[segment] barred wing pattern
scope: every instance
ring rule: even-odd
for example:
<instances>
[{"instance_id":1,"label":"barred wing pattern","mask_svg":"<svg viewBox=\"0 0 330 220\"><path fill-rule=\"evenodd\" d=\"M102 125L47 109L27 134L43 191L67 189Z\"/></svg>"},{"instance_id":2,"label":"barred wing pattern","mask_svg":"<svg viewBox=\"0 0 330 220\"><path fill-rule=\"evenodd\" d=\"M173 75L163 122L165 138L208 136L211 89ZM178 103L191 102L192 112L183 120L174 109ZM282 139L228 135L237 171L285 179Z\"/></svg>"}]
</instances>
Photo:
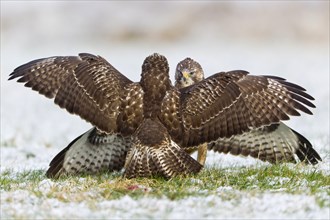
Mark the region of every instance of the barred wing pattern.
<instances>
[{"instance_id":1,"label":"barred wing pattern","mask_svg":"<svg viewBox=\"0 0 330 220\"><path fill-rule=\"evenodd\" d=\"M172 136L181 146L189 149L194 148L202 143L210 143L208 148L220 152L230 152L234 154L249 155L270 162L293 161L295 153L303 162L315 164L321 159L308 140L279 121L290 119L288 117L300 115L299 110L308 114L312 114L308 107L316 107L308 100L315 100L306 93L304 88L289 82L282 78L271 76L253 76L245 71L233 71L224 73L219 73L195 84L177 91L170 91L165 98L162 110L164 115L172 115L172 117L163 117L163 121ZM261 146L257 140L265 139Z\"/></svg>"},{"instance_id":2,"label":"barred wing pattern","mask_svg":"<svg viewBox=\"0 0 330 220\"><path fill-rule=\"evenodd\" d=\"M50 166L45 175L50 178L57 178L62 175L75 174L79 174L83 173L88 174L95 174L104 171L120 171L124 166L126 155L131 145L131 140L129 136L125 138L118 134L114 134L110 135L98 132L96 128L93 128L74 139L69 145L54 157L49 166Z\"/></svg>"},{"instance_id":3,"label":"barred wing pattern","mask_svg":"<svg viewBox=\"0 0 330 220\"><path fill-rule=\"evenodd\" d=\"M55 103L69 112L78 115L92 124L102 131L110 133L117 131L117 119L122 107L124 98L128 102L132 99L142 99L143 92L141 87L137 86L119 72L105 60L101 57L85 53L78 56L58 57L53 57L36 60L16 68L9 79L19 78L17 82L26 82L25 86L30 87L49 98L55 98ZM141 120L142 116L142 109L136 109L129 112L137 112L136 120ZM136 91L134 98L127 93L132 90L130 87ZM139 123L131 123L135 125ZM130 127L126 129L132 130Z\"/></svg>"},{"instance_id":4,"label":"barred wing pattern","mask_svg":"<svg viewBox=\"0 0 330 220\"><path fill-rule=\"evenodd\" d=\"M322 159L313 148L311 144L307 139L297 132L287 126L282 122L277 123L272 123L268 126L264 126L244 132L240 135L235 135L228 138L221 138L208 144L208 149L211 150L222 153L229 153L236 155L250 156L273 163L303 161L307 163L315 164ZM187 58L178 64L175 77L176 81L176 87L181 88L192 85L203 80L204 76L203 69L199 63L189 58ZM273 78L281 81L302 96L304 96L313 101L313 98L305 93L302 87L286 82L283 78L277 77L267 77ZM206 157L206 147L200 147L205 145L199 145L197 160L202 164L204 164ZM292 114L298 115L300 113L291 108ZM302 109L310 113L304 106L298 106ZM193 152L195 148L189 148L188 152ZM172 105L175 105L175 101Z\"/></svg>"},{"instance_id":5,"label":"barred wing pattern","mask_svg":"<svg viewBox=\"0 0 330 220\"><path fill-rule=\"evenodd\" d=\"M142 71L140 83L144 91L144 119L132 137L132 145L129 151L125 164L125 171L124 176L128 178L139 177L150 177L156 175L160 175L167 178L180 175L185 175L198 173L203 166L187 154L183 148L173 141L165 126L160 120L161 110L163 101L168 91L175 89L172 85L169 76L169 66L167 60L164 56L157 54L153 54L146 58L142 66ZM173 117L169 115L165 117Z\"/></svg>"},{"instance_id":6,"label":"barred wing pattern","mask_svg":"<svg viewBox=\"0 0 330 220\"><path fill-rule=\"evenodd\" d=\"M217 140L208 144L208 149L216 152L225 153L230 153L233 155L249 156L273 163L302 161L306 163L315 164L322 160L320 157L307 139L297 132L288 127L282 122L266 126L246 132L240 135L235 135L228 138L220 138Z\"/></svg>"},{"instance_id":7,"label":"barred wing pattern","mask_svg":"<svg viewBox=\"0 0 330 220\"><path fill-rule=\"evenodd\" d=\"M207 143L214 144L213 150L226 152L217 146L242 139L251 140L250 134L257 134L261 137L273 133L278 136L284 128L280 126L272 131L272 126L288 119L290 115L299 115L298 110L310 114L308 107L316 107L308 100L314 100L303 88L278 77L268 76L253 76L245 71L234 71L223 73L219 73L188 87L180 89L173 87L169 78L169 66L166 58L158 54L154 54L146 58L142 66L141 79L139 83L133 83L119 72L101 57L88 54L81 54L77 57L54 57L33 61L15 69L10 78L19 78L18 82L25 82L27 86L50 98L55 98L55 103L69 111L80 116L91 123L101 133L94 135L93 130L86 133L76 139L51 162L48 176L53 177L65 173L62 168L66 166L65 171L71 170L88 171L94 172L110 166L108 154L113 146L123 149L130 148L125 164L125 177L150 177L156 175L167 177L197 173L203 166L190 157L185 151L202 144ZM309 142L292 130L293 134L288 140L295 135L295 150L299 158L307 158L312 163L316 163L320 158ZM119 140L107 139L108 135L112 137L119 137ZM99 143L92 140L100 137L103 141ZM97 158L91 162L86 155ZM117 158L116 154L109 158ZM261 160L265 157L257 155ZM274 159L266 156L266 160ZM99 144L98 149L92 148ZM268 156L269 150L265 149ZM83 150L78 148L84 146Z\"/></svg>"},{"instance_id":8,"label":"barred wing pattern","mask_svg":"<svg viewBox=\"0 0 330 220\"><path fill-rule=\"evenodd\" d=\"M63 174L82 173L82 172L93 173L114 165L108 162L116 158L123 158L121 154L110 156L112 146L117 146L127 152L126 143L131 148L130 159L126 164L125 177L130 178L138 176L150 177L159 174L166 177L196 173L203 167L192 158L179 146L173 141L162 124L158 120L162 100L167 91L172 88L168 73L169 69L167 59L157 53L147 57L142 66L141 82L133 83L120 73L101 57L88 54L80 54L79 57L54 57L36 60L16 68L9 79L20 78L18 82L26 82L26 87L31 87L50 98L55 98L55 103L72 113L79 115L97 128L104 136L105 143L96 143L91 139L99 138L100 134L95 135L90 131L75 139L53 159L46 176L55 178ZM139 151L143 153L146 149L146 155L156 167L145 164L141 167L135 167L141 160ZM140 127L150 127L154 129L140 129L137 134L136 130ZM120 137L115 141L106 139L109 137ZM162 138L158 137L158 130L163 131ZM149 150L160 148L150 155ZM148 168L151 172L143 172ZM48 78L43 83L44 78Z\"/></svg>"},{"instance_id":9,"label":"barred wing pattern","mask_svg":"<svg viewBox=\"0 0 330 220\"><path fill-rule=\"evenodd\" d=\"M53 159L47 172L47 177L58 177L63 174L95 173L99 173L103 170L110 171L121 170L124 166L126 155L131 146L131 142L130 137L126 138L119 134L107 134L100 132L95 128L94 128L75 139ZM187 81L184 76L203 77L203 72L199 72L198 65L195 69L196 62L191 59L187 58L177 64L176 72L177 77L176 85L180 87L182 83ZM145 155L141 158L146 165L144 170L138 166L135 167L131 165L132 169L128 168L131 177L138 174L135 170L139 170L139 174L145 176L151 173L151 170L154 170L153 162ZM127 130L125 125L132 121L140 122L140 120L136 120L128 114L120 114L118 121L121 126L118 132L125 131L133 133L133 131ZM123 112L133 109L140 108L141 102L131 100L131 104L135 103L132 108L126 108L127 103L123 102L122 109ZM127 93L129 98L137 95L129 93L135 93L136 89L130 89L134 86L132 84ZM187 76L187 70L190 74L193 70L195 75L189 74ZM182 78L179 79L179 73ZM138 127L138 125L129 127ZM198 160L202 165L204 164ZM137 83L135 86L138 87Z\"/></svg>"},{"instance_id":10,"label":"barred wing pattern","mask_svg":"<svg viewBox=\"0 0 330 220\"><path fill-rule=\"evenodd\" d=\"M296 108L308 114L312 114L309 109L304 106L315 107L308 99L313 99L299 87L280 78L264 76L250 76L246 71L232 71L225 73L218 73L188 88L181 93L182 124L184 129L182 142L182 146L194 146L204 142L214 141L220 138L241 134L244 132L283 120L288 120L290 115L298 115Z\"/></svg>"},{"instance_id":11,"label":"barred wing pattern","mask_svg":"<svg viewBox=\"0 0 330 220\"><path fill-rule=\"evenodd\" d=\"M97 127L76 138L63 150L55 156L51 163L46 175L53 178L58 177L64 174L95 173L104 170L112 171L119 170L123 167L128 149L130 146L130 136L142 121L143 113L142 102L143 104L143 91L140 85L132 82L120 73L105 60L99 56L83 53L78 56L59 56L34 60L15 69L9 79L19 78L17 82L25 82L25 86L30 87L49 98L55 98L55 103L72 113L77 114ZM103 130L103 132L97 130Z\"/></svg>"},{"instance_id":12,"label":"barred wing pattern","mask_svg":"<svg viewBox=\"0 0 330 220\"><path fill-rule=\"evenodd\" d=\"M156 120L146 119L137 130L132 140L132 145L128 153L125 164L125 172L124 176L129 178L138 177L162 176L166 178L170 178L174 176L192 174L198 173L203 166L195 160L181 148L178 144L173 141L165 128L160 121Z\"/></svg>"}]
</instances>

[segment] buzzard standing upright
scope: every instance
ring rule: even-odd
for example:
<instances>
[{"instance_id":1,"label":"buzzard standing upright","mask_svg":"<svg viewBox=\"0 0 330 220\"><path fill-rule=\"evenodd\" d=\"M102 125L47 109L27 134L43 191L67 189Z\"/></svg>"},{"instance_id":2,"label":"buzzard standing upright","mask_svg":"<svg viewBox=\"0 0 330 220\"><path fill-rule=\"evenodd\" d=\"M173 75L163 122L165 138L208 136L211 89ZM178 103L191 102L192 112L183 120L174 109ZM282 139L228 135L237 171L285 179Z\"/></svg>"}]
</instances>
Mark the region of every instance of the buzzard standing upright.
<instances>
[{"instance_id":1,"label":"buzzard standing upright","mask_svg":"<svg viewBox=\"0 0 330 220\"><path fill-rule=\"evenodd\" d=\"M166 58L158 54L154 54L146 58L142 66L141 82L134 83L124 76L102 57L89 54L79 54L79 56L53 57L35 60L16 68L9 79L19 78L18 82L25 82L25 86L30 87L49 98L55 98L55 103L71 113L78 115L92 124L102 133L119 135L130 144L130 149L125 162L125 176L129 178L136 177L149 177L155 175L170 177L182 174L197 173L203 166L188 155L185 150L206 143L217 143L237 135L243 135L281 121L289 119L289 115L299 115L298 109L310 115L311 111L306 107L316 107L308 100L314 100L303 88L278 77L268 76L254 76L245 71L235 71L218 73L191 86L181 89L175 88L171 83L169 77L169 68ZM311 145L303 149L301 153L305 162L315 164L321 159ZM101 158L94 166L97 170L102 165ZM107 159L106 155L102 159Z\"/></svg>"}]
</instances>

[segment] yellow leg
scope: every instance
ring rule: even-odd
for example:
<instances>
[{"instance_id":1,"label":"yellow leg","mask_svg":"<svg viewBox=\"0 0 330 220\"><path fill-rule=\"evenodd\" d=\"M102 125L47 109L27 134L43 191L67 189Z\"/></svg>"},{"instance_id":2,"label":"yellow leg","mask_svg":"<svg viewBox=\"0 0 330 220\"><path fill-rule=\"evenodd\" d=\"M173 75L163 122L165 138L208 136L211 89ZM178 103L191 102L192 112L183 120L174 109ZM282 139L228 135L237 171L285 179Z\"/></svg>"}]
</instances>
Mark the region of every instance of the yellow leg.
<instances>
[{"instance_id":1,"label":"yellow leg","mask_svg":"<svg viewBox=\"0 0 330 220\"><path fill-rule=\"evenodd\" d=\"M206 160L207 152L207 143L205 143L203 144L198 146L198 151L197 160L200 164L204 166Z\"/></svg>"}]
</instances>

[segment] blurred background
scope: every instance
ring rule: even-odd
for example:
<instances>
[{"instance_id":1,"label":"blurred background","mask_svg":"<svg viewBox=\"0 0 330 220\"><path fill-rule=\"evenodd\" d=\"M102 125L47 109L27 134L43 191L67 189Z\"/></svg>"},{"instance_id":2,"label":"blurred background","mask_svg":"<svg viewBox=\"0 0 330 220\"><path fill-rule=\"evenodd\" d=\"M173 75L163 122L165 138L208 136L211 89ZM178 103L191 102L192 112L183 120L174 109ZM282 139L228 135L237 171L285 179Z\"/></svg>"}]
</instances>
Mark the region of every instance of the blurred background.
<instances>
[{"instance_id":1,"label":"blurred background","mask_svg":"<svg viewBox=\"0 0 330 220\"><path fill-rule=\"evenodd\" d=\"M317 108L313 110L315 116L304 116L289 121L289 125L312 141L317 149L329 149L329 1L122 1L1 1L1 146L11 145L28 149L33 149L32 145L42 145L54 149L54 153L65 147L68 142L92 126L76 117L72 116L60 109L49 100L13 81L7 81L9 73L18 66L34 59L57 55L74 55L85 52L103 56L120 71L134 81L139 81L142 63L145 57L156 51L168 57L173 78L176 63L188 56L200 62L207 77L217 72L238 69L247 70L253 74L278 75L302 86L314 97ZM49 155L48 161L53 155Z\"/></svg>"}]
</instances>

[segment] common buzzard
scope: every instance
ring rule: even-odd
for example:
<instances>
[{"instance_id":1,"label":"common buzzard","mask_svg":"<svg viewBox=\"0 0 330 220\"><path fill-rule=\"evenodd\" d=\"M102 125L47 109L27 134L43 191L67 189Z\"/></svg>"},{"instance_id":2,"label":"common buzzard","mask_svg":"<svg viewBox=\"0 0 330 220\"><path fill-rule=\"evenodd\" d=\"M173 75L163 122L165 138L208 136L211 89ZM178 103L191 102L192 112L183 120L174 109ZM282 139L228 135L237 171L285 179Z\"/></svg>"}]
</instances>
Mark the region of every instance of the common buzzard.
<instances>
[{"instance_id":1,"label":"common buzzard","mask_svg":"<svg viewBox=\"0 0 330 220\"><path fill-rule=\"evenodd\" d=\"M173 86L169 78L169 69L166 57L156 54L148 56L143 63L140 82L133 82L124 76L102 57L84 53L77 56L53 57L35 60L16 68L9 79L19 78L17 82L25 82L25 86L30 87L49 98L54 98L56 104L70 112L78 115L89 122L105 135L119 135L130 142L129 152L126 158L124 176L129 178L136 177L149 177L155 175L169 177L200 172L202 165L193 159L185 150L195 148L204 143L220 143L233 137L261 130L266 126L277 124L282 120L288 120L290 115L299 115L299 110L308 114L312 114L308 107L316 107L308 100L314 100L302 87L288 82L283 78L271 76L254 76L243 70L217 73L193 85L180 89ZM311 145L307 145L302 150L300 159L308 163L316 164L321 159Z\"/></svg>"},{"instance_id":2,"label":"common buzzard","mask_svg":"<svg viewBox=\"0 0 330 220\"><path fill-rule=\"evenodd\" d=\"M317 163L317 160L321 160L318 154L313 149L312 144L303 136L286 125L282 122L274 122L269 125L266 125L256 129L251 129L251 130L238 135L234 135L228 138L220 138L207 144L203 144L199 146L197 159L203 166L206 160L207 150L214 150L215 152L226 153L230 153L234 155L252 156L261 160L273 163L288 162L297 162L297 159L302 161L309 162L313 164ZM177 65L175 76L175 86L179 88L183 88L194 84L200 81L204 80L204 72L200 64L191 58L186 58ZM306 160L306 156L308 153L315 156L307 156L310 161ZM312 97L308 97L309 99L313 99Z\"/></svg>"},{"instance_id":3,"label":"common buzzard","mask_svg":"<svg viewBox=\"0 0 330 220\"><path fill-rule=\"evenodd\" d=\"M108 134L100 131L95 127L74 139L69 145L54 157L50 164L50 166L46 173L47 177L53 178L61 176L63 174L72 174L89 173L94 174L103 171L120 171L124 166L127 153L131 145L131 137L129 136L125 137L118 133L112 134ZM186 58L178 63L176 70L176 76L178 72L186 74L187 70L191 75L193 71L198 70L194 67L199 63L192 63L190 58ZM203 150L199 150L199 157L196 159L203 165L204 165L207 148L205 143ZM178 88L182 88L189 85L192 85L193 83L184 84L180 81L176 80L175 86ZM192 153L194 151L188 151L188 153ZM203 72L201 77L204 77Z\"/></svg>"}]
</instances>

